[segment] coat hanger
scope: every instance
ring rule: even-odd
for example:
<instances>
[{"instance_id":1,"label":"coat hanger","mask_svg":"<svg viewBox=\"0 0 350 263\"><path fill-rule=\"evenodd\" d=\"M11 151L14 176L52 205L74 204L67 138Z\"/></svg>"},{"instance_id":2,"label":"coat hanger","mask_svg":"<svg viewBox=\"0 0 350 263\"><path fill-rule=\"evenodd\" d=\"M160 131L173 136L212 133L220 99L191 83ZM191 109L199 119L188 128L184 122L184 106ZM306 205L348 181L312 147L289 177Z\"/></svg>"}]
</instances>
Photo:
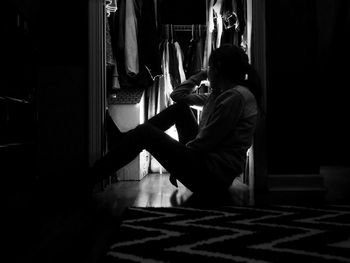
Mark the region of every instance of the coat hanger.
<instances>
[{"instance_id":1,"label":"coat hanger","mask_svg":"<svg viewBox=\"0 0 350 263\"><path fill-rule=\"evenodd\" d=\"M105 9L106 7L107 16L109 17L111 12L113 12L113 13L117 11L117 0L104 0L106 1L106 5Z\"/></svg>"}]
</instances>

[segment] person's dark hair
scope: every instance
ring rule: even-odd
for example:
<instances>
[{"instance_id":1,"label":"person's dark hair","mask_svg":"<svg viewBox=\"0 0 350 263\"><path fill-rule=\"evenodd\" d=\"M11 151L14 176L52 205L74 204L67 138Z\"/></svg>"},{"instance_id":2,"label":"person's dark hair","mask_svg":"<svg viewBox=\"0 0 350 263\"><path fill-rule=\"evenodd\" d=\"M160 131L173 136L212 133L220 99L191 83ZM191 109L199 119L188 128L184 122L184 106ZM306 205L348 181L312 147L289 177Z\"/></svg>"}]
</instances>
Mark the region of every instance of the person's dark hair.
<instances>
[{"instance_id":1,"label":"person's dark hair","mask_svg":"<svg viewBox=\"0 0 350 263\"><path fill-rule=\"evenodd\" d=\"M261 97L262 95L260 78L257 73L255 69L250 65L248 56L243 49L234 45L228 44L223 44L212 52L209 58L209 66L216 68L216 69L222 77L235 83L245 86L252 92L256 99L259 106L261 106Z\"/></svg>"}]
</instances>

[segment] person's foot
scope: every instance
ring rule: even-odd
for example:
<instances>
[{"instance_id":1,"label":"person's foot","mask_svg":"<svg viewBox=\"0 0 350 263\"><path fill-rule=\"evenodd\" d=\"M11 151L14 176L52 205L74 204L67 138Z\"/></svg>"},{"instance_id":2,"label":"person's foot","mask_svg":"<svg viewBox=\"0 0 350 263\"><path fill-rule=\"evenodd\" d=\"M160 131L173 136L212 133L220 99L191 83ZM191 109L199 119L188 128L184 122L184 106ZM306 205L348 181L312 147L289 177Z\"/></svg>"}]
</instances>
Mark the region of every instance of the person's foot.
<instances>
[{"instance_id":1,"label":"person's foot","mask_svg":"<svg viewBox=\"0 0 350 263\"><path fill-rule=\"evenodd\" d=\"M236 177L229 189L229 194L233 202L238 205L249 205L250 199L250 191L248 185L244 184L239 177Z\"/></svg>"}]
</instances>

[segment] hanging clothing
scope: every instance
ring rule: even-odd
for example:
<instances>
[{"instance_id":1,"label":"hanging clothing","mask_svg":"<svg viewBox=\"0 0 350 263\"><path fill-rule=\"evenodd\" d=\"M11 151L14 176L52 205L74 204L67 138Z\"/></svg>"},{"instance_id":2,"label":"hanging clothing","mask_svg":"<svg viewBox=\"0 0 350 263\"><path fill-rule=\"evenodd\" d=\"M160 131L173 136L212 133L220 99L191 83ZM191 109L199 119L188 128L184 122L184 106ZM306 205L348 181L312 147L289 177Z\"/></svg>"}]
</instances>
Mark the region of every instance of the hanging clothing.
<instances>
[{"instance_id":1,"label":"hanging clothing","mask_svg":"<svg viewBox=\"0 0 350 263\"><path fill-rule=\"evenodd\" d=\"M237 7L236 0L226 0L228 1L223 1L223 4L221 9L222 15L223 29L220 43L223 44L227 43L229 44L233 44L239 47L237 31L235 30L239 27L238 26Z\"/></svg>"},{"instance_id":2,"label":"hanging clothing","mask_svg":"<svg viewBox=\"0 0 350 263\"><path fill-rule=\"evenodd\" d=\"M107 66L109 65L113 65L114 63L114 57L112 47L112 42L111 38L109 22L107 18L106 20L106 62Z\"/></svg>"},{"instance_id":3,"label":"hanging clothing","mask_svg":"<svg viewBox=\"0 0 350 263\"><path fill-rule=\"evenodd\" d=\"M169 51L169 43L167 40L163 42L162 53L162 71L163 73L159 80L159 87L158 98L157 113L158 113L163 110L171 104L170 95L171 91L172 93L173 87L170 73L169 60L170 56Z\"/></svg>"},{"instance_id":4,"label":"hanging clothing","mask_svg":"<svg viewBox=\"0 0 350 263\"><path fill-rule=\"evenodd\" d=\"M125 32L126 0L118 0L118 8L116 12L112 12L108 18L110 26L110 31L112 47L113 52L116 62L116 66L117 73L114 69L112 72L112 75L118 74L119 85L121 88L130 87L131 85L129 81L129 78L126 72L125 67L125 59L124 61L125 53Z\"/></svg>"},{"instance_id":5,"label":"hanging clothing","mask_svg":"<svg viewBox=\"0 0 350 263\"><path fill-rule=\"evenodd\" d=\"M215 48L216 48L220 47L221 43L221 39L223 31L222 9L223 1L225 0L217 0L213 7L213 11L214 29L215 27L214 31L215 39L214 38L215 44Z\"/></svg>"},{"instance_id":6,"label":"hanging clothing","mask_svg":"<svg viewBox=\"0 0 350 263\"><path fill-rule=\"evenodd\" d=\"M191 77L191 67L192 59L194 55L195 43L195 39L192 37L188 46L184 61L184 68L186 76L187 79L190 75Z\"/></svg>"},{"instance_id":7,"label":"hanging clothing","mask_svg":"<svg viewBox=\"0 0 350 263\"><path fill-rule=\"evenodd\" d=\"M203 64L204 43L204 39L201 35L200 32L199 30L198 32L200 35L197 36L196 46L195 53L195 59L193 60L192 71L192 72L197 73L202 69L203 65L202 62Z\"/></svg>"},{"instance_id":8,"label":"hanging clothing","mask_svg":"<svg viewBox=\"0 0 350 263\"><path fill-rule=\"evenodd\" d=\"M158 32L157 25L156 8L154 5L154 0L138 0L139 9L138 18L138 25L139 29L138 34L138 47L139 51L140 67L146 67L148 71L152 78L158 75L162 74L161 67L161 58L158 47L160 40L160 36Z\"/></svg>"},{"instance_id":9,"label":"hanging clothing","mask_svg":"<svg viewBox=\"0 0 350 263\"><path fill-rule=\"evenodd\" d=\"M178 69L180 77L180 83L184 82L186 79L186 78L183 66L183 53L180 46L178 42L176 41L174 44L176 51L177 58L178 62Z\"/></svg>"},{"instance_id":10,"label":"hanging clothing","mask_svg":"<svg viewBox=\"0 0 350 263\"><path fill-rule=\"evenodd\" d=\"M208 14L206 26L207 26L205 42L204 54L203 59L203 68L207 68L209 63L208 60L211 54L211 52L214 48L213 43L213 33L214 29L213 10L214 0L210 0L209 2L208 9Z\"/></svg>"},{"instance_id":11,"label":"hanging clothing","mask_svg":"<svg viewBox=\"0 0 350 263\"><path fill-rule=\"evenodd\" d=\"M246 23L246 18L245 11L246 0L217 0L213 6L214 7L209 7L209 14L213 16L209 18L210 31L212 29L214 48L217 48L226 43L233 44L239 46L243 46L243 36L245 31Z\"/></svg>"},{"instance_id":12,"label":"hanging clothing","mask_svg":"<svg viewBox=\"0 0 350 263\"><path fill-rule=\"evenodd\" d=\"M135 2L137 0L126 0L125 13L125 51L124 55L126 72L131 77L139 73L139 64L138 43L137 39L138 31L138 27L136 14L136 10L137 6Z\"/></svg>"},{"instance_id":13,"label":"hanging clothing","mask_svg":"<svg viewBox=\"0 0 350 263\"><path fill-rule=\"evenodd\" d=\"M224 27L223 29L223 33L221 37L221 44L227 43L232 44L239 46L242 46L242 37L244 33L246 24L245 20L244 9L244 5L243 0L227 0L223 2L222 10L223 16L222 15Z\"/></svg>"},{"instance_id":14,"label":"hanging clothing","mask_svg":"<svg viewBox=\"0 0 350 263\"><path fill-rule=\"evenodd\" d=\"M155 115L156 115L158 111L157 108L158 104L157 104L159 88L160 84L160 76L156 76L154 80L153 85L146 90L147 98L147 119L149 119Z\"/></svg>"},{"instance_id":15,"label":"hanging clothing","mask_svg":"<svg viewBox=\"0 0 350 263\"><path fill-rule=\"evenodd\" d=\"M240 46L244 47L246 46L242 43L245 41L244 35L246 31L247 17L247 0L236 0L237 2L237 9L238 27L237 31L238 35L238 39Z\"/></svg>"},{"instance_id":16,"label":"hanging clothing","mask_svg":"<svg viewBox=\"0 0 350 263\"><path fill-rule=\"evenodd\" d=\"M179 71L178 61L177 56L177 52L176 50L173 42L167 41L168 62L169 72L169 73L172 85L172 87L176 87L177 86L181 83Z\"/></svg>"},{"instance_id":17,"label":"hanging clothing","mask_svg":"<svg viewBox=\"0 0 350 263\"><path fill-rule=\"evenodd\" d=\"M106 53L107 83L107 88L108 90L121 88L120 87L119 80L119 76L117 68L116 55L116 51L113 51L112 42L111 32L110 27L110 21L107 17L106 22Z\"/></svg>"},{"instance_id":18,"label":"hanging clothing","mask_svg":"<svg viewBox=\"0 0 350 263\"><path fill-rule=\"evenodd\" d=\"M117 65L116 61L114 59L114 63L112 75L112 88L113 90L118 89L120 89L119 76Z\"/></svg>"},{"instance_id":19,"label":"hanging clothing","mask_svg":"<svg viewBox=\"0 0 350 263\"><path fill-rule=\"evenodd\" d=\"M203 48L204 44L203 42L203 38L199 37L198 30L197 30L193 32L193 37L190 41L185 60L185 68L186 76L187 78L199 72L202 68L203 64L202 65L203 59Z\"/></svg>"},{"instance_id":20,"label":"hanging clothing","mask_svg":"<svg viewBox=\"0 0 350 263\"><path fill-rule=\"evenodd\" d=\"M121 88L125 88L142 87L146 88L152 85L154 77L161 74L161 60L158 48L158 34L156 25L157 23L155 15L156 9L154 0L118 0L118 9L115 13L111 13L109 18L113 27L111 29L112 43L113 49L117 50L116 54L119 59L117 60L119 79Z\"/></svg>"}]
</instances>

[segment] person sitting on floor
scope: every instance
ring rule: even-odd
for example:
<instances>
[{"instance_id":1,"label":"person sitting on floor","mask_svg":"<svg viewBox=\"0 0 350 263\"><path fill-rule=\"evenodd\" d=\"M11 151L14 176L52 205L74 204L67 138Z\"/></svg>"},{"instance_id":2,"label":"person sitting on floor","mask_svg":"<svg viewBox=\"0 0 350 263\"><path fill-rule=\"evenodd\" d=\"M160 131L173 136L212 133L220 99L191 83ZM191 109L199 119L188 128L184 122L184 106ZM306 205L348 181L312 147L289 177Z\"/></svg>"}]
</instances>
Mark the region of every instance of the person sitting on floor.
<instances>
[{"instance_id":1,"label":"person sitting on floor","mask_svg":"<svg viewBox=\"0 0 350 263\"><path fill-rule=\"evenodd\" d=\"M244 169L247 151L251 145L257 121L260 94L258 78L256 72L249 63L248 57L242 49L233 45L225 44L211 52L209 60L209 67L192 76L174 89L170 96L174 103L142 124L124 133L120 131L108 115L109 122L112 127L110 136L111 150L92 166L93 176L98 180L105 178L130 162L144 149L157 159L160 164L170 173L171 182L175 185L177 180L194 193L210 193L212 197L218 196L227 191L235 178L239 176ZM209 80L211 90L210 94L199 94L195 92L202 80ZM194 115L190 105L204 106L199 124ZM164 132L175 124L178 134L178 141Z\"/></svg>"}]
</instances>

